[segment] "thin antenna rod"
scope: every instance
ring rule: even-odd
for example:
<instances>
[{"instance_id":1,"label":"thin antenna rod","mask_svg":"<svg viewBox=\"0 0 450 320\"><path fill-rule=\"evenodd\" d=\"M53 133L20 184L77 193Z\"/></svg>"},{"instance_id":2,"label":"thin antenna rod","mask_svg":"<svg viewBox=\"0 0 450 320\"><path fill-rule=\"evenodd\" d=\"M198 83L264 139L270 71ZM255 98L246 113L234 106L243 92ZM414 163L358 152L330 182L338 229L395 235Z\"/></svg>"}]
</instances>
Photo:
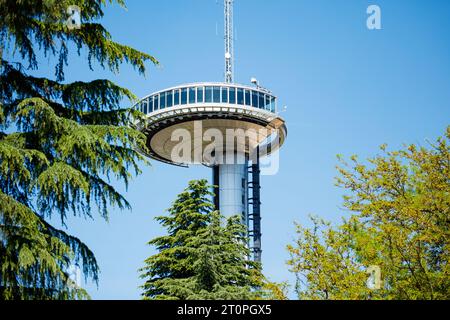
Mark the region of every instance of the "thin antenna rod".
<instances>
[{"instance_id":1,"label":"thin antenna rod","mask_svg":"<svg viewBox=\"0 0 450 320\"><path fill-rule=\"evenodd\" d=\"M233 36L234 38L233 29L233 0L224 0L225 35L225 83L233 83L234 79L234 68L233 64L234 60L234 55Z\"/></svg>"}]
</instances>

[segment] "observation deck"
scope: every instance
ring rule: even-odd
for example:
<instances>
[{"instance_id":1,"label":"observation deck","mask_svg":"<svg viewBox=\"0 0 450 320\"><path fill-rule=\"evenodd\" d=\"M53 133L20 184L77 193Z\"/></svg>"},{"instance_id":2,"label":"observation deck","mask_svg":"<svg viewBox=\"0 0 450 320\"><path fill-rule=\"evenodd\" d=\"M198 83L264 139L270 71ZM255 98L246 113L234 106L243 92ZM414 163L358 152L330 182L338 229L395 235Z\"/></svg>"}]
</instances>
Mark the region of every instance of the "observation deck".
<instances>
[{"instance_id":1,"label":"observation deck","mask_svg":"<svg viewBox=\"0 0 450 320\"><path fill-rule=\"evenodd\" d=\"M228 129L239 130L253 130L259 133L255 136L248 136L244 148L246 154L250 154L257 147L265 151L261 156L269 154L282 145L286 139L287 133L285 122L278 114L277 98L269 91L265 89L227 83L203 82L178 86L156 92L142 99L133 107L146 115L145 121L137 124L139 130L146 134L148 151L146 155L151 158L174 165L185 166L192 164L205 164L206 161L192 158L182 162L174 160L172 156L172 150L178 144L180 140L173 141L173 132L178 129L184 129L192 135L191 154L195 154L198 148L204 148L212 143L204 140L203 133L209 130L219 130L224 138ZM265 146L274 136L278 141L274 148ZM196 127L196 121L201 121L201 135L195 134ZM223 140L221 149L230 149Z\"/></svg>"}]
</instances>

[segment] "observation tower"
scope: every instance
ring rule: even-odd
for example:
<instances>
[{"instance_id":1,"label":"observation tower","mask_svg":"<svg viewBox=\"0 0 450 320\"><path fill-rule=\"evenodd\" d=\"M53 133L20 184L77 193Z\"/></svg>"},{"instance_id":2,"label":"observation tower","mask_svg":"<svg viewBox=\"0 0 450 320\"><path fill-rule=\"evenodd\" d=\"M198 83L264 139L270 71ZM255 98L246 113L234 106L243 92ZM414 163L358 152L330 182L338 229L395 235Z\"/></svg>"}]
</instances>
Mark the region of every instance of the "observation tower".
<instances>
[{"instance_id":1,"label":"observation tower","mask_svg":"<svg viewBox=\"0 0 450 320\"><path fill-rule=\"evenodd\" d=\"M286 122L278 115L277 97L267 89L260 86L256 79L252 79L253 86L234 84L233 11L233 0L224 0L225 34L225 82L200 82L176 86L153 93L143 98L135 107L145 114L145 121L137 122L137 128L146 134L148 151L144 154L153 159L176 166L187 167L194 165L205 165L212 169L214 192L214 204L223 216L241 215L243 223L249 228L250 246L255 261L261 261L261 236L260 159L277 151L285 141L287 134Z\"/></svg>"}]
</instances>

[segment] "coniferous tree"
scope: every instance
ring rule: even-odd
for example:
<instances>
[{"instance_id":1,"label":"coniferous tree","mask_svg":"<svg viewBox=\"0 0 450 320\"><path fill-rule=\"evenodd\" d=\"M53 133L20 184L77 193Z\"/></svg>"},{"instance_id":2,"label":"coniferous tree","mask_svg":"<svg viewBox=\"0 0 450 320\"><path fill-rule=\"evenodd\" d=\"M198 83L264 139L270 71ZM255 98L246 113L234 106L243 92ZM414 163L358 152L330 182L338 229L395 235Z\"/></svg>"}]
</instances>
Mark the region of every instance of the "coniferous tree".
<instances>
[{"instance_id":1,"label":"coniferous tree","mask_svg":"<svg viewBox=\"0 0 450 320\"><path fill-rule=\"evenodd\" d=\"M141 269L142 277L146 282L142 287L144 291L143 295L144 299L180 299L184 300L251 299L258 298L260 294L257 288L261 286L263 277L260 270L260 266L248 259L250 252L246 245L247 240L245 227L238 216L228 218L225 224L223 218L214 208L211 197L210 187L205 180L190 182L188 188L178 196L176 200L168 211L168 215L156 218L167 231L167 235L151 240L149 244L156 247L158 253L148 258L145 262L145 267Z\"/></svg>"},{"instance_id":2,"label":"coniferous tree","mask_svg":"<svg viewBox=\"0 0 450 320\"><path fill-rule=\"evenodd\" d=\"M107 206L129 207L128 201L109 183L111 178L127 183L132 176L139 173L138 162L144 159L135 148L145 149L145 137L131 126L130 119L141 117L138 112L120 107L124 99L135 100L134 96L130 91L104 79L87 82L64 83L64 70L68 63L69 51L73 47L79 55L87 53L87 67L93 70L93 63L98 62L101 67L117 73L122 63L128 63L143 75L146 61L157 63L152 56L113 41L110 34L97 20L103 17L106 0L0 0L0 299L70 299L87 297L86 292L71 283L66 270L72 263L78 263L86 277L97 281L98 267L94 255L82 241L49 224L47 218L56 214L63 223L69 214L91 218L93 208L98 207L100 214L107 220ZM30 74L41 67L37 57L41 53L56 58L55 77L36 77ZM70 29L65 22L68 17L67 8L76 4L81 10L81 26L76 29ZM122 0L108 2L124 5Z\"/></svg>"}]
</instances>

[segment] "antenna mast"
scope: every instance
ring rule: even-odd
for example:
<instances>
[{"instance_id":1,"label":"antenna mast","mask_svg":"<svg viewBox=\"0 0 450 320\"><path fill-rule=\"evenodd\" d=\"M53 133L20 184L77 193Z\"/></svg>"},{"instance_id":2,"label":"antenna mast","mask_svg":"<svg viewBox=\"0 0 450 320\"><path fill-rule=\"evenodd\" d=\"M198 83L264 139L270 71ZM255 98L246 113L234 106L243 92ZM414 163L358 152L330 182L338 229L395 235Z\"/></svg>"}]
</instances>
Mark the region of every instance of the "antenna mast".
<instances>
[{"instance_id":1,"label":"antenna mast","mask_svg":"<svg viewBox=\"0 0 450 320\"><path fill-rule=\"evenodd\" d=\"M234 69L233 63L234 59L234 51L233 42L234 38L233 23L233 4L234 0L224 0L225 35L225 83L233 83Z\"/></svg>"}]
</instances>

